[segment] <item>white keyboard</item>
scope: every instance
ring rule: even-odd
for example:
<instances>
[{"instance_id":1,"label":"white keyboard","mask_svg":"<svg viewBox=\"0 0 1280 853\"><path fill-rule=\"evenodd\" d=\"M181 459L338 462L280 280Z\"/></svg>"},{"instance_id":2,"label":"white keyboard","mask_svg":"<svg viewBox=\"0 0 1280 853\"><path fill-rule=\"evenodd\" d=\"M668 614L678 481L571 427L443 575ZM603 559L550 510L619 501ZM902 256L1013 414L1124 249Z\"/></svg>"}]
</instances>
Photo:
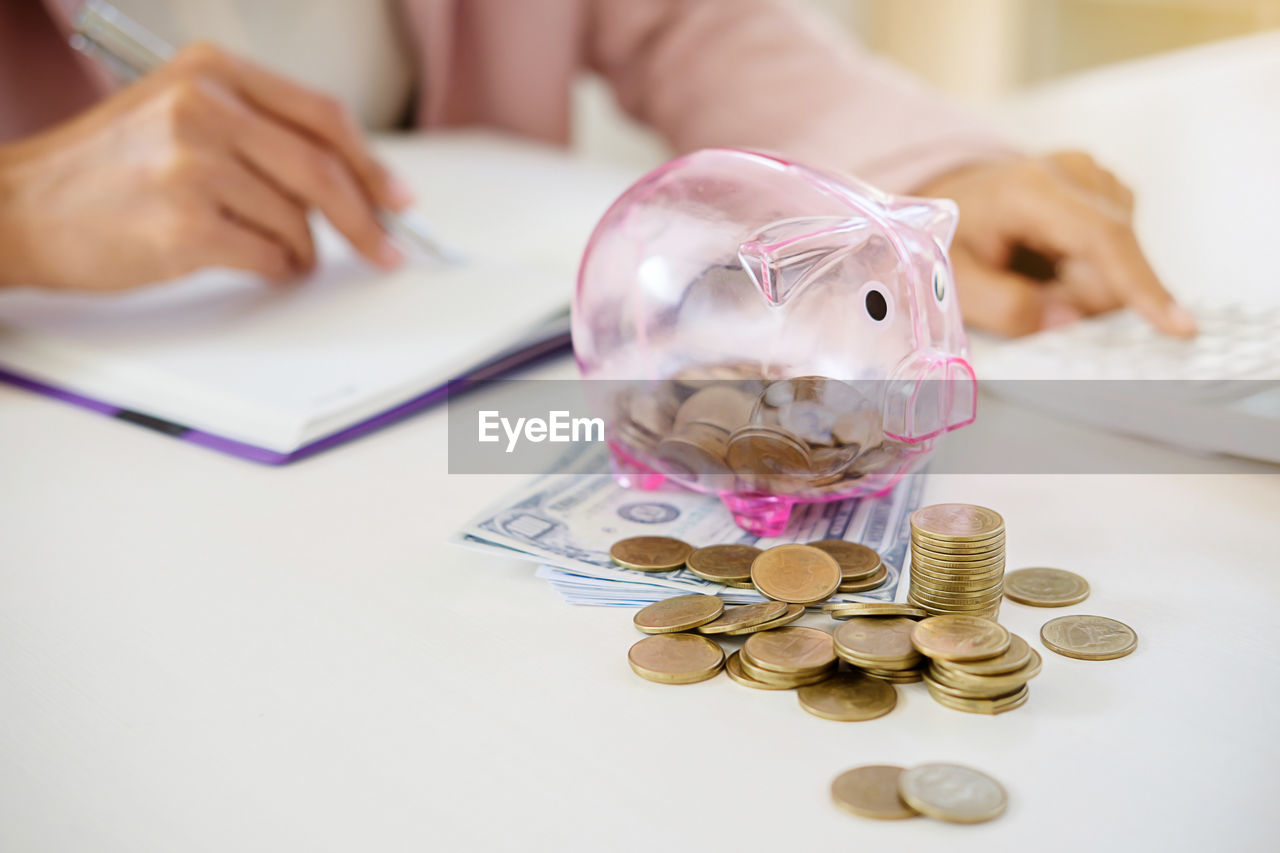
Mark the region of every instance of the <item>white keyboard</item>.
<instances>
[{"instance_id":1,"label":"white keyboard","mask_svg":"<svg viewBox=\"0 0 1280 853\"><path fill-rule=\"evenodd\" d=\"M1161 336L1132 311L1116 312L1012 341L975 346L977 371L987 390L1099 426L1204 451L1225 453L1280 463L1280 307L1192 306L1200 333L1187 341ZM1167 380L1109 382L1104 380ZM1066 382L1046 380L1099 380Z\"/></svg>"}]
</instances>

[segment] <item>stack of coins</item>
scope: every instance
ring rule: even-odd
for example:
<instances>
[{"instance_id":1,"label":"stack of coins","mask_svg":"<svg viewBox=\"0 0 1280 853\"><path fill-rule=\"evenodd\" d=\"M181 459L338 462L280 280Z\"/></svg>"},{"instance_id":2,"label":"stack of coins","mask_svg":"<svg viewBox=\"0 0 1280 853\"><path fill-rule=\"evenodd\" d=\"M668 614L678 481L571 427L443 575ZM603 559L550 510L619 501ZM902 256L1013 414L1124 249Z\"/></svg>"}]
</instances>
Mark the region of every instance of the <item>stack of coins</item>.
<instances>
[{"instance_id":1,"label":"stack of coins","mask_svg":"<svg viewBox=\"0 0 1280 853\"><path fill-rule=\"evenodd\" d=\"M832 633L835 652L840 658L869 676L893 683L910 683L919 681L923 678L922 667L925 659L913 645L912 636L916 623L914 619L901 616L854 616L841 625Z\"/></svg>"},{"instance_id":2,"label":"stack of coins","mask_svg":"<svg viewBox=\"0 0 1280 853\"><path fill-rule=\"evenodd\" d=\"M975 616L953 614L928 618L915 624L911 638L915 649L931 660L923 679L931 695L940 705L972 713L999 714L1024 705L1029 695L1028 681L1040 672L1041 657L1023 640L993 621Z\"/></svg>"},{"instance_id":3,"label":"stack of coins","mask_svg":"<svg viewBox=\"0 0 1280 853\"><path fill-rule=\"evenodd\" d=\"M1005 528L1003 518L993 510L969 504L940 504L916 510L911 516L911 557L909 601L932 615L959 613L995 618L1003 596L1003 578L1005 562Z\"/></svg>"}]
</instances>

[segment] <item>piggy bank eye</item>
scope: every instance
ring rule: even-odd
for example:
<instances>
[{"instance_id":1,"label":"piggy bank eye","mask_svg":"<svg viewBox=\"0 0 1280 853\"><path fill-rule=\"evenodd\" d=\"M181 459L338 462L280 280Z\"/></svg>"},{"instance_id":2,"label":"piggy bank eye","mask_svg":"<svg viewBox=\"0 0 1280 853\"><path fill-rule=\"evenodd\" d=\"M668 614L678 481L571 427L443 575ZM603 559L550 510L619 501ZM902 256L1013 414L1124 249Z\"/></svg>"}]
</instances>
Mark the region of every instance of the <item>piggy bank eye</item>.
<instances>
[{"instance_id":1,"label":"piggy bank eye","mask_svg":"<svg viewBox=\"0 0 1280 853\"><path fill-rule=\"evenodd\" d=\"M880 288L872 286L867 289L864 296L864 303L867 314L870 318L878 323L884 321L889 312L889 305L887 296Z\"/></svg>"},{"instance_id":2,"label":"piggy bank eye","mask_svg":"<svg viewBox=\"0 0 1280 853\"><path fill-rule=\"evenodd\" d=\"M933 292L938 302L942 303L946 295L946 281L941 267L935 267L933 273Z\"/></svg>"}]
</instances>

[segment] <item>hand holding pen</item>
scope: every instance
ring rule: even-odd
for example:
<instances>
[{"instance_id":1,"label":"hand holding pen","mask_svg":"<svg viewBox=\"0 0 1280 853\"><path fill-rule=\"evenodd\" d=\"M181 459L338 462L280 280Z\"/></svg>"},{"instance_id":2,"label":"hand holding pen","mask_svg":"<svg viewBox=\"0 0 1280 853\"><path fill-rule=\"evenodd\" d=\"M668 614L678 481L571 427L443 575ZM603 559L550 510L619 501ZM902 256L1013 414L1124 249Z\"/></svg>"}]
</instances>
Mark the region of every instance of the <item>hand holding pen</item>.
<instances>
[{"instance_id":1,"label":"hand holding pen","mask_svg":"<svg viewBox=\"0 0 1280 853\"><path fill-rule=\"evenodd\" d=\"M375 160L354 121L336 101L214 47L198 45L179 52L172 60L68 123L0 150L0 252L7 258L0 284L21 283L60 289L116 290L177 276L209 265L249 270L278 281L307 272L315 263L315 248L307 219L309 209L318 209L366 259L385 269L401 263L403 252L384 224L387 210L403 210L412 195Z\"/></svg>"}]
</instances>

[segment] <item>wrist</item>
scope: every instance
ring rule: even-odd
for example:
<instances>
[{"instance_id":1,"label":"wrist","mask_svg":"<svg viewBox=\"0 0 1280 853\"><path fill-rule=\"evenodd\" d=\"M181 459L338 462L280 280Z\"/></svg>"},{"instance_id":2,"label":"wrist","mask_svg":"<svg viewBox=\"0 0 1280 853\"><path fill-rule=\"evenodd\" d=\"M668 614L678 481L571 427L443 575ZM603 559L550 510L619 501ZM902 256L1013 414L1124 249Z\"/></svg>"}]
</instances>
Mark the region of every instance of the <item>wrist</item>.
<instances>
[{"instance_id":1,"label":"wrist","mask_svg":"<svg viewBox=\"0 0 1280 853\"><path fill-rule=\"evenodd\" d=\"M24 215L22 197L21 164L10 147L0 146L0 288L36 283L30 246L28 217Z\"/></svg>"}]
</instances>

